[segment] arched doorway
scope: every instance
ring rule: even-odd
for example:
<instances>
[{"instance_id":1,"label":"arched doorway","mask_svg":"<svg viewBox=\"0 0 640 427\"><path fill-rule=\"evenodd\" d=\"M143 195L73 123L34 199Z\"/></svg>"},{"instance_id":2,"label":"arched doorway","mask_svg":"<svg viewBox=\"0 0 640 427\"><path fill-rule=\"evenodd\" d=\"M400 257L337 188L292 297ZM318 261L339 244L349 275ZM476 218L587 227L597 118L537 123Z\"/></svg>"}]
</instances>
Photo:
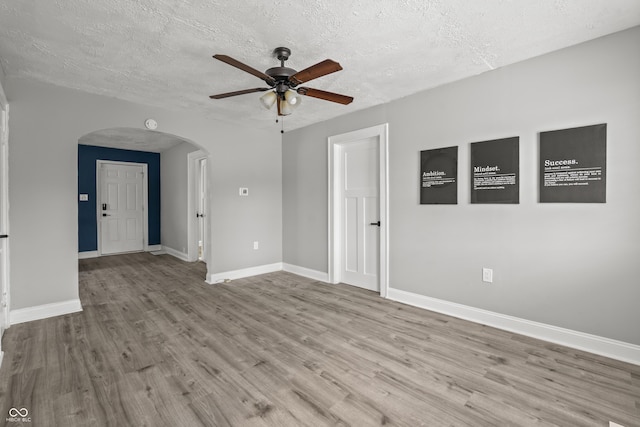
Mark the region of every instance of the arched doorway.
<instances>
[{"instance_id":1,"label":"arched doorway","mask_svg":"<svg viewBox=\"0 0 640 427\"><path fill-rule=\"evenodd\" d=\"M207 162L208 153L192 141L178 136L162 132L131 128L109 128L88 133L78 140L78 199L79 258L88 258L130 251L147 251L155 254L167 253L185 261L195 261L199 259L209 264L206 257L193 256L194 240L209 242L208 218L199 216L204 212L202 206L208 203L207 192L197 194L192 184L194 180L191 162L194 155ZM118 195L118 182L113 183L120 175L134 177L138 170L143 174L142 188L147 190L143 196L142 245L125 246L108 247L104 243L112 239L117 240L133 229L131 235L137 240L135 219L117 217L118 213L114 208L116 197L125 200L129 195ZM200 178L202 182L208 182L207 171L204 167ZM202 227L203 233L194 233L193 223ZM140 183L125 182L120 188L132 187ZM132 226L122 225L123 221L128 221ZM126 194L136 194L137 190L131 190ZM204 247L200 253L208 253Z\"/></svg>"}]
</instances>

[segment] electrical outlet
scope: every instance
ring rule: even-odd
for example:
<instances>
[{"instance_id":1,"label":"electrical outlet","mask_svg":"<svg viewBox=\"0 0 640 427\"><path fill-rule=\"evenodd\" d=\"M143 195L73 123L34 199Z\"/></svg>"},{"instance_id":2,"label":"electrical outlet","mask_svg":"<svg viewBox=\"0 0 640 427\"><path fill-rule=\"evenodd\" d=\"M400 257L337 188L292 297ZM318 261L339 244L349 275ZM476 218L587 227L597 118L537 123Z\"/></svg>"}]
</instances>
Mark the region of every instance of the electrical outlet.
<instances>
[{"instance_id":1,"label":"electrical outlet","mask_svg":"<svg viewBox=\"0 0 640 427\"><path fill-rule=\"evenodd\" d=\"M253 244L253 248L254 250L258 250L259 248L259 243L258 241L254 241Z\"/></svg>"},{"instance_id":2,"label":"electrical outlet","mask_svg":"<svg viewBox=\"0 0 640 427\"><path fill-rule=\"evenodd\" d=\"M493 270L489 268L483 268L482 271L482 278L483 282L493 283Z\"/></svg>"}]
</instances>

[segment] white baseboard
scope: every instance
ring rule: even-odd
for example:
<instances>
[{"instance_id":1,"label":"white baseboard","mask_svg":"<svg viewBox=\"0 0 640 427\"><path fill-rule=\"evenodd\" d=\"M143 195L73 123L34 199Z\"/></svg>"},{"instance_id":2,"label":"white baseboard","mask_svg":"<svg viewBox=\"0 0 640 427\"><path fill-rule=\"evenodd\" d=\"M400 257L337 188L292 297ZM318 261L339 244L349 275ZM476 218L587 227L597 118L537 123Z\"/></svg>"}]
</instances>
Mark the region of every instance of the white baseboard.
<instances>
[{"instance_id":1,"label":"white baseboard","mask_svg":"<svg viewBox=\"0 0 640 427\"><path fill-rule=\"evenodd\" d=\"M283 263L283 270L294 274L315 280L327 283L329 282L329 277L328 273L302 267L286 263Z\"/></svg>"},{"instance_id":2,"label":"white baseboard","mask_svg":"<svg viewBox=\"0 0 640 427\"><path fill-rule=\"evenodd\" d=\"M20 309L12 310L10 312L10 323L11 325L58 316L82 311L81 301L78 299L48 304Z\"/></svg>"},{"instance_id":3,"label":"white baseboard","mask_svg":"<svg viewBox=\"0 0 640 427\"><path fill-rule=\"evenodd\" d=\"M508 331L600 355L625 362L640 365L640 346L611 339L523 319L429 297L389 287L387 298L410 305Z\"/></svg>"},{"instance_id":4,"label":"white baseboard","mask_svg":"<svg viewBox=\"0 0 640 427\"><path fill-rule=\"evenodd\" d=\"M95 251L87 251L79 252L78 255L78 259L84 259L95 258L100 256L97 250ZM145 248L145 252L156 252L164 249L166 248L161 245L150 245Z\"/></svg>"},{"instance_id":5,"label":"white baseboard","mask_svg":"<svg viewBox=\"0 0 640 427\"><path fill-rule=\"evenodd\" d=\"M231 280L244 278L283 270L283 263L279 262L278 263L270 264L225 272L209 274L208 273L206 283L213 284L220 283L226 280Z\"/></svg>"},{"instance_id":6,"label":"white baseboard","mask_svg":"<svg viewBox=\"0 0 640 427\"><path fill-rule=\"evenodd\" d=\"M79 252L78 255L78 259L85 259L94 258L98 257L98 252L96 251L85 251L83 252Z\"/></svg>"},{"instance_id":7,"label":"white baseboard","mask_svg":"<svg viewBox=\"0 0 640 427\"><path fill-rule=\"evenodd\" d=\"M187 254L167 246L162 246L162 251L163 251L170 255L183 261L190 262L191 262Z\"/></svg>"}]
</instances>

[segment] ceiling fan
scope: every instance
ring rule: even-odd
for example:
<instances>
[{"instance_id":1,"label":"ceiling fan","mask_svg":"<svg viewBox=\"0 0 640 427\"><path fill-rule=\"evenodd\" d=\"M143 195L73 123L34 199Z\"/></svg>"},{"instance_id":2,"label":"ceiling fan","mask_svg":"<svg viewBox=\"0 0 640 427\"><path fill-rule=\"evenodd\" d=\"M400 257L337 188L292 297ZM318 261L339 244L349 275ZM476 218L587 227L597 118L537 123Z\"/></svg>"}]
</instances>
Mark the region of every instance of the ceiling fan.
<instances>
[{"instance_id":1,"label":"ceiling fan","mask_svg":"<svg viewBox=\"0 0 640 427\"><path fill-rule=\"evenodd\" d=\"M308 87L298 87L299 85L328 74L342 70L340 64L330 59L325 60L301 71L297 71L291 68L285 67L285 62L291 54L291 50L285 47L277 47L273 52L274 56L280 61L280 66L267 69L264 73L226 55L217 54L212 57L255 76L263 80L269 86L211 95L210 99L219 99L256 92L269 91L259 99L268 110L276 103L278 116L289 115L300 103L301 98L297 95L303 95L346 105L352 102L354 98L352 97Z\"/></svg>"}]
</instances>

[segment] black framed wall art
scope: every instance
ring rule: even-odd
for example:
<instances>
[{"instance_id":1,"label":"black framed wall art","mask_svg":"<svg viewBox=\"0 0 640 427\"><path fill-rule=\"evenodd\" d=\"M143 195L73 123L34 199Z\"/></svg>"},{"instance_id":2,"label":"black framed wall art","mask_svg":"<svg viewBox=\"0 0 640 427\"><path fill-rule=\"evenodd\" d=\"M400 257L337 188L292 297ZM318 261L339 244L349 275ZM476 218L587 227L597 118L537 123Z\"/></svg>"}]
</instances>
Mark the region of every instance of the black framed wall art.
<instances>
[{"instance_id":1,"label":"black framed wall art","mask_svg":"<svg viewBox=\"0 0 640 427\"><path fill-rule=\"evenodd\" d=\"M458 146L426 150L420 152L421 169L420 186L420 204L457 204L457 178Z\"/></svg>"},{"instance_id":2,"label":"black framed wall art","mask_svg":"<svg viewBox=\"0 0 640 427\"><path fill-rule=\"evenodd\" d=\"M539 175L539 199L541 203L606 203L606 146L607 124L598 124L589 126L545 132L540 132L539 150L540 154Z\"/></svg>"},{"instance_id":3,"label":"black framed wall art","mask_svg":"<svg viewBox=\"0 0 640 427\"><path fill-rule=\"evenodd\" d=\"M473 143L470 144L471 183L471 204L489 204L493 203L502 204L519 204L519 136Z\"/></svg>"}]
</instances>

